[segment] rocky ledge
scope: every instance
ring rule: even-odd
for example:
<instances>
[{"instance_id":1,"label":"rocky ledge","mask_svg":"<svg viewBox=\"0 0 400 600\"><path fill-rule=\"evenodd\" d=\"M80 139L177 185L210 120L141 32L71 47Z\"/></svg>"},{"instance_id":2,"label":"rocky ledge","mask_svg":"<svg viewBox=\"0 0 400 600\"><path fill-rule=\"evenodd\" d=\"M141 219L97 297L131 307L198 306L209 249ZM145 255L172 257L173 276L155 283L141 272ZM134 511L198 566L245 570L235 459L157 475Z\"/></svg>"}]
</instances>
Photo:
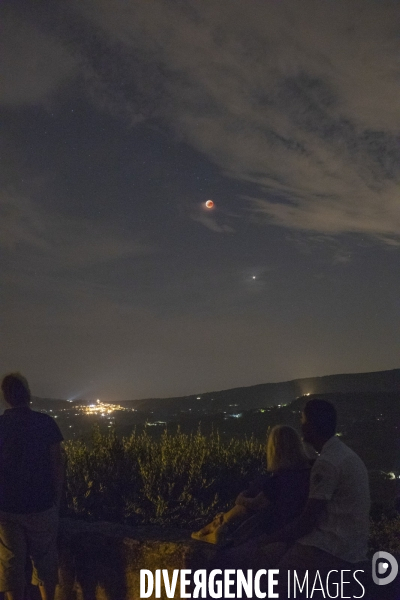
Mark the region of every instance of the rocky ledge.
<instances>
[{"instance_id":1,"label":"rocky ledge","mask_svg":"<svg viewBox=\"0 0 400 600\"><path fill-rule=\"evenodd\" d=\"M59 542L60 566L60 583L55 600L128 600L139 599L139 569L148 569L154 572L157 569L167 569L172 574L173 569L196 569L204 567L215 551L215 547L190 540L190 531L151 527L135 528L106 522L90 523L69 519L61 519ZM163 585L161 587L161 598L166 598Z\"/></svg>"}]
</instances>

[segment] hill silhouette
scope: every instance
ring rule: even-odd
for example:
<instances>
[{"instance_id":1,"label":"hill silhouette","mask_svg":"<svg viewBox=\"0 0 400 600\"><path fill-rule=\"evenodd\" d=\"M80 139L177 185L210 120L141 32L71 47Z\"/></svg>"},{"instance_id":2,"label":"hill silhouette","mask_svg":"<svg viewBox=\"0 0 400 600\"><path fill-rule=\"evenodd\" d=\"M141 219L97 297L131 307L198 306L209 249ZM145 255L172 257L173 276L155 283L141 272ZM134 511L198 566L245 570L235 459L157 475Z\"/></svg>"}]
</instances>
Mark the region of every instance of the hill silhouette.
<instances>
[{"instance_id":1,"label":"hill silhouette","mask_svg":"<svg viewBox=\"0 0 400 600\"><path fill-rule=\"evenodd\" d=\"M132 405L138 410L161 412L165 414L189 409L197 410L200 406L203 412L214 413L233 408L239 411L286 404L301 396L309 395L363 393L393 393L400 392L400 369L363 373L341 374L292 380L285 382L259 384L257 385L169 398L155 398L130 401L123 403Z\"/></svg>"},{"instance_id":2,"label":"hill silhouette","mask_svg":"<svg viewBox=\"0 0 400 600\"><path fill-rule=\"evenodd\" d=\"M362 373L339 374L291 380L286 382L268 383L217 391L193 394L185 396L164 398L153 398L122 401L118 403L124 406L134 408L139 411L156 413L159 417L170 418L186 412L213 414L223 411L241 411L287 404L297 398L305 395L340 394L400 393L400 369ZM71 408L76 404L88 403L86 400L69 401L35 397L31 400L33 408L46 410L50 408Z\"/></svg>"}]
</instances>

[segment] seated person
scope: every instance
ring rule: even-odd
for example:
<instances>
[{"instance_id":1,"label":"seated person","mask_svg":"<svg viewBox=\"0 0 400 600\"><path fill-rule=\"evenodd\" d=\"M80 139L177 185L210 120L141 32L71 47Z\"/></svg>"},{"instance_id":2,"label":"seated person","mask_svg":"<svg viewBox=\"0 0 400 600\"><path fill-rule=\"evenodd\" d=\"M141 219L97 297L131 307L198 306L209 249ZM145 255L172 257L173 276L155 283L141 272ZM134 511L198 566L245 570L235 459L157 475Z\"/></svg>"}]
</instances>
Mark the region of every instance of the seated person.
<instances>
[{"instance_id":1,"label":"seated person","mask_svg":"<svg viewBox=\"0 0 400 600\"><path fill-rule=\"evenodd\" d=\"M278 563L278 569L302 572L317 570L321 573L337 570L352 570L366 559L368 545L370 500L368 474L365 466L360 457L336 436L336 409L331 403L321 399L311 399L305 406L302 416L302 428L304 441L312 445L319 455L312 468L311 474L309 498L303 512L298 519L279 530L261 537L259 542L272 545L278 542L286 542L291 547ZM281 595L285 596L285 589L281 589Z\"/></svg>"},{"instance_id":2,"label":"seated person","mask_svg":"<svg viewBox=\"0 0 400 600\"><path fill-rule=\"evenodd\" d=\"M291 427L284 425L277 425L270 432L267 443L267 476L262 476L250 484L249 488L240 493L233 508L227 512L218 514L212 522L197 532L192 533L193 539L215 544L225 543L227 535L240 542L263 533L271 533L278 530L301 514L308 497L311 464L306 454L301 440L297 432ZM233 531L241 523L240 527Z\"/></svg>"}]
</instances>

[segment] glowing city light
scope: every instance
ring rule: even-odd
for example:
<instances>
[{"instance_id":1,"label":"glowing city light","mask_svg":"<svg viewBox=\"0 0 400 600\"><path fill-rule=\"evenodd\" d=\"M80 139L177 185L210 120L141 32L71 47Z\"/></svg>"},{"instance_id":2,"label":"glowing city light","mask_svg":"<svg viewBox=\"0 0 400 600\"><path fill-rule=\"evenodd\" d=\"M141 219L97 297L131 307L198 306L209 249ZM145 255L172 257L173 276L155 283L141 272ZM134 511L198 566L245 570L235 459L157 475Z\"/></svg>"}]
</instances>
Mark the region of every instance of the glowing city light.
<instances>
[{"instance_id":1,"label":"glowing city light","mask_svg":"<svg viewBox=\"0 0 400 600\"><path fill-rule=\"evenodd\" d=\"M84 405L77 406L76 409L85 414L95 414L99 415L104 416L111 414L116 411L123 411L127 410L127 409L117 404L108 404L104 403L97 399L96 404Z\"/></svg>"}]
</instances>

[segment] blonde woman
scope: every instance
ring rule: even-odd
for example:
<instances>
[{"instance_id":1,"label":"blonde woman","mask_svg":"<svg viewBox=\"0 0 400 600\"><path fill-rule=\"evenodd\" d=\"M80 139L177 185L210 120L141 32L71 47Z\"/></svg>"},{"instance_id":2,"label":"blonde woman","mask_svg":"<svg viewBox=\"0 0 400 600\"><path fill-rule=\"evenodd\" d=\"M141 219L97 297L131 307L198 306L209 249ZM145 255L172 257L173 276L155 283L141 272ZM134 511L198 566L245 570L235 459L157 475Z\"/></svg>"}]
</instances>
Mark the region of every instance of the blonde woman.
<instances>
[{"instance_id":1,"label":"blonde woman","mask_svg":"<svg viewBox=\"0 0 400 600\"><path fill-rule=\"evenodd\" d=\"M249 488L240 493L235 502L235 506L228 512L218 514L212 522L199 531L192 533L192 538L197 540L215 544L219 544L225 541L228 534L233 535L234 539L244 541L250 537L278 530L301 514L308 497L311 463L305 452L300 436L294 428L284 425L277 425L271 431L268 437L266 453L268 475L259 478L250 484ZM240 527L232 534L233 528Z\"/></svg>"}]
</instances>

